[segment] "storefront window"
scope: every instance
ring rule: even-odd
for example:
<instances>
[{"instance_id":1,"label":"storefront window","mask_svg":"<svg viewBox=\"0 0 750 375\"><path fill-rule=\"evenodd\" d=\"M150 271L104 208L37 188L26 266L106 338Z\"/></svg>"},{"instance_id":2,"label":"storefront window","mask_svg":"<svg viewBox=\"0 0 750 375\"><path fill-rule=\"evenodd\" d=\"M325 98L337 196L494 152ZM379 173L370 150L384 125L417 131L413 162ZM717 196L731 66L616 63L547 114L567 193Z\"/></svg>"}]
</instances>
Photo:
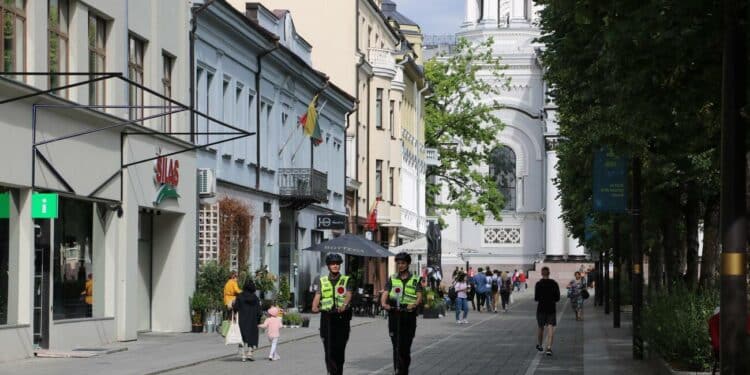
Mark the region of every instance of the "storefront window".
<instances>
[{"instance_id":1,"label":"storefront window","mask_svg":"<svg viewBox=\"0 0 750 375\"><path fill-rule=\"evenodd\" d=\"M93 291L94 280L92 238L93 214L93 203L60 197L59 205L59 216L54 225L53 269L54 279L53 319L71 319L92 317Z\"/></svg>"}]
</instances>

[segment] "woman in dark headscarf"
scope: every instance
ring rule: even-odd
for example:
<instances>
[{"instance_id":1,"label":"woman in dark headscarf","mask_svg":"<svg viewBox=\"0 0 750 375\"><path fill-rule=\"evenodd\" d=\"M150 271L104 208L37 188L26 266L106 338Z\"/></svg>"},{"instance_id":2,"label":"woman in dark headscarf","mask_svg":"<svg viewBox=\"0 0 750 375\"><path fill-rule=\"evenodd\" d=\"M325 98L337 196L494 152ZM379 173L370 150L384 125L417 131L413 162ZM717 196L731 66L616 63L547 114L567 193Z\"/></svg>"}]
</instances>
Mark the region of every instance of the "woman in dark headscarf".
<instances>
[{"instance_id":1,"label":"woman in dark headscarf","mask_svg":"<svg viewBox=\"0 0 750 375\"><path fill-rule=\"evenodd\" d=\"M233 310L238 313L238 321L243 341L242 347L240 350L240 354L242 361L249 360L253 361L252 352L253 348L257 348L258 344L258 325L261 312L261 308L259 300L255 294L256 288L253 280L248 280L244 285L242 293L237 296L233 306Z\"/></svg>"}]
</instances>

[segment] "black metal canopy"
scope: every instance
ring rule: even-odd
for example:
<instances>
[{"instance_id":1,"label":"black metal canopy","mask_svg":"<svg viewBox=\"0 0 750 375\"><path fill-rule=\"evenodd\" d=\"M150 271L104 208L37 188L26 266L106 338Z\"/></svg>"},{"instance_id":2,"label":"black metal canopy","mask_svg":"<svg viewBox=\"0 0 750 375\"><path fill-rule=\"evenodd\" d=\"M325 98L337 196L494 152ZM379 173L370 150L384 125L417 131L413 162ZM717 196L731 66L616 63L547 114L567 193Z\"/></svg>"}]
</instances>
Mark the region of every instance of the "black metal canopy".
<instances>
[{"instance_id":1,"label":"black metal canopy","mask_svg":"<svg viewBox=\"0 0 750 375\"><path fill-rule=\"evenodd\" d=\"M352 234L345 234L341 236L305 249L307 251L315 251L323 253L340 253L360 256L384 258L395 255L375 242L368 240L364 237Z\"/></svg>"}]
</instances>

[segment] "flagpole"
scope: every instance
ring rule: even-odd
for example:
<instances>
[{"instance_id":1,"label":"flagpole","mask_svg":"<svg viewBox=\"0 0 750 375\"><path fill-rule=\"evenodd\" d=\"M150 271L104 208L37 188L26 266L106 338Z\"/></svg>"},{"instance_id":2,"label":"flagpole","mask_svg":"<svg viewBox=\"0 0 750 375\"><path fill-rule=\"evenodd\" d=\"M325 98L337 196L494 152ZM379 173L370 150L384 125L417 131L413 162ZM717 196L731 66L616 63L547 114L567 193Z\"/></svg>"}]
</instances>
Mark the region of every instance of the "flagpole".
<instances>
[{"instance_id":1,"label":"flagpole","mask_svg":"<svg viewBox=\"0 0 750 375\"><path fill-rule=\"evenodd\" d=\"M303 137L301 141L300 141L295 149L295 150L292 156L292 160L294 160L303 143L305 142L303 141L309 137Z\"/></svg>"}]
</instances>

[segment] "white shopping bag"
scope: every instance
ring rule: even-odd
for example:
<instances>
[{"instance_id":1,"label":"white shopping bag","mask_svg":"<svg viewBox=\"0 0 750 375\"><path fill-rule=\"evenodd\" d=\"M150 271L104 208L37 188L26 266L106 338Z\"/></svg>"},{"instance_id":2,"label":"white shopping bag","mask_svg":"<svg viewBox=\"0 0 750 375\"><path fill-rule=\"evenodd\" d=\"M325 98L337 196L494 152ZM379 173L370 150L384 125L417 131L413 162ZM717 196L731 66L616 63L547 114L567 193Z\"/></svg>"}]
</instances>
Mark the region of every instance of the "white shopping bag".
<instances>
[{"instance_id":1,"label":"white shopping bag","mask_svg":"<svg viewBox=\"0 0 750 375\"><path fill-rule=\"evenodd\" d=\"M510 294L509 299L509 304L513 304L513 294Z\"/></svg>"},{"instance_id":2,"label":"white shopping bag","mask_svg":"<svg viewBox=\"0 0 750 375\"><path fill-rule=\"evenodd\" d=\"M232 315L232 320L228 331L225 338L225 345L231 345L242 344L242 337L238 321L236 313Z\"/></svg>"}]
</instances>

